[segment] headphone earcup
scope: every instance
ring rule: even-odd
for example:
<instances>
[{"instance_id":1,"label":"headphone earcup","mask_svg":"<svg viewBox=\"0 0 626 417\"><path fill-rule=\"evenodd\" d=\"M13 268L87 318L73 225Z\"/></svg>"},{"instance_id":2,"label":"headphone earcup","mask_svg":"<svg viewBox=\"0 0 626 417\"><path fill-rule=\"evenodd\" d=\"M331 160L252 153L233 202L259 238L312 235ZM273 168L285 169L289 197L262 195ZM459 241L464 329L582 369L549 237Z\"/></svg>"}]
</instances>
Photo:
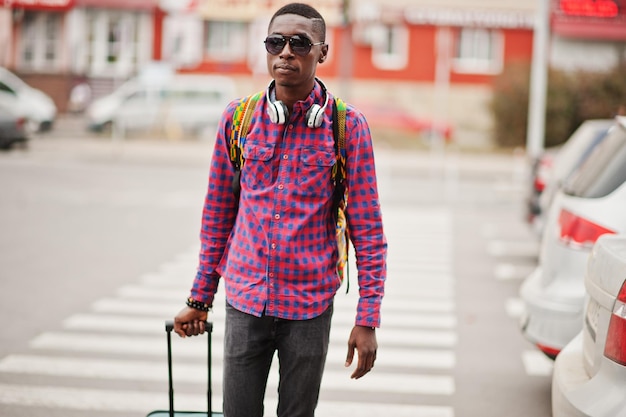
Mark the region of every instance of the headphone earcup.
<instances>
[{"instance_id":1,"label":"headphone earcup","mask_svg":"<svg viewBox=\"0 0 626 417\"><path fill-rule=\"evenodd\" d=\"M277 101L273 102L268 100L267 112L272 122L281 125L285 123L287 118L288 112L287 108L281 101Z\"/></svg>"},{"instance_id":2,"label":"headphone earcup","mask_svg":"<svg viewBox=\"0 0 626 417\"><path fill-rule=\"evenodd\" d=\"M316 128L320 127L323 121L323 108L317 104L313 104L307 112L306 116L307 122L307 126L311 128Z\"/></svg>"}]
</instances>

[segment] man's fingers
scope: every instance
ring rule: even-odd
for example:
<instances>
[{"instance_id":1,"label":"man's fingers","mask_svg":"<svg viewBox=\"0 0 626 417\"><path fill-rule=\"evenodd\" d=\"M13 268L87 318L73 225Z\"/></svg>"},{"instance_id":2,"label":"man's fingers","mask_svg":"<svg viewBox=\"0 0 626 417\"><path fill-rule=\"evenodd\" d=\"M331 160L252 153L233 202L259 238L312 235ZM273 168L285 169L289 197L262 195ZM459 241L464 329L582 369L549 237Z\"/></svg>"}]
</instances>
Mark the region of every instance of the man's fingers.
<instances>
[{"instance_id":1,"label":"man's fingers","mask_svg":"<svg viewBox=\"0 0 626 417\"><path fill-rule=\"evenodd\" d=\"M359 358L358 360L357 367L351 376L352 379L358 379L370 372L374 365L375 357L375 352L372 354L363 355L359 354Z\"/></svg>"},{"instance_id":2,"label":"man's fingers","mask_svg":"<svg viewBox=\"0 0 626 417\"><path fill-rule=\"evenodd\" d=\"M194 320L186 324L187 328L185 332L187 336L193 336L201 334L204 332L204 321Z\"/></svg>"},{"instance_id":3,"label":"man's fingers","mask_svg":"<svg viewBox=\"0 0 626 417\"><path fill-rule=\"evenodd\" d=\"M347 367L351 365L353 360L355 348L354 346L349 346L348 349L345 365Z\"/></svg>"},{"instance_id":4,"label":"man's fingers","mask_svg":"<svg viewBox=\"0 0 626 417\"><path fill-rule=\"evenodd\" d=\"M174 323L174 327L173 329L176 334L183 338L186 337L186 324L175 321Z\"/></svg>"}]
</instances>

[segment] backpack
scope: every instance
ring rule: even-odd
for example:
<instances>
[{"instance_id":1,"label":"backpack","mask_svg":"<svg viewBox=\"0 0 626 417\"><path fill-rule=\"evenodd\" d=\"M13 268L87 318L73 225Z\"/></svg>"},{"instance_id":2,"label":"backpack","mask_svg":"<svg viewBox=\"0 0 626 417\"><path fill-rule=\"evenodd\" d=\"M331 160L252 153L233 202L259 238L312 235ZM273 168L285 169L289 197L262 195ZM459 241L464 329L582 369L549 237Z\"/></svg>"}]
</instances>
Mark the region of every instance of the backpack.
<instances>
[{"instance_id":1,"label":"backpack","mask_svg":"<svg viewBox=\"0 0 626 417\"><path fill-rule=\"evenodd\" d=\"M334 185L332 214L336 233L338 253L337 272L339 279L343 283L344 277L349 276L349 271L345 273L348 263L348 257L349 235L345 211L347 206L346 167L346 142L345 137L347 104L342 100L335 97L333 104L333 133L336 162L332 167L331 176ZM243 148L254 110L264 91L242 98L234 111L231 133L229 140L229 158L234 169L235 173L232 184L232 190L235 197L239 199L241 170L244 163ZM349 289L349 277L346 281L346 293Z\"/></svg>"}]
</instances>

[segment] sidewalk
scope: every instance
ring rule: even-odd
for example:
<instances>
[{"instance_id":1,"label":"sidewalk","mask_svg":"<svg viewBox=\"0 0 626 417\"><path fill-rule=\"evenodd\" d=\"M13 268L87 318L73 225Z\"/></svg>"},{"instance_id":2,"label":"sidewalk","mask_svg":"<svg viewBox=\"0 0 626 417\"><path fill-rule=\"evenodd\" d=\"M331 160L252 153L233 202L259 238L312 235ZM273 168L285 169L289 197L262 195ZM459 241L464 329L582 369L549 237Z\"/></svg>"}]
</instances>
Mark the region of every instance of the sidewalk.
<instances>
[{"instance_id":1,"label":"sidewalk","mask_svg":"<svg viewBox=\"0 0 626 417\"><path fill-rule=\"evenodd\" d=\"M213 138L186 138L182 139L150 138L146 135L121 138L109 133L100 133L88 132L83 116L71 115L60 115L52 131L34 135L29 144L29 151L34 154L61 157L62 159L78 157L95 158L115 158L119 160L161 162L167 163L178 162L208 165L213 149ZM385 142L375 143L377 164L385 169L420 172L453 171L462 176L498 176L505 175L517 177L526 175L528 163L523 150L495 152L463 152L450 145L438 148L430 148L425 145L418 149L410 148L398 148Z\"/></svg>"}]
</instances>

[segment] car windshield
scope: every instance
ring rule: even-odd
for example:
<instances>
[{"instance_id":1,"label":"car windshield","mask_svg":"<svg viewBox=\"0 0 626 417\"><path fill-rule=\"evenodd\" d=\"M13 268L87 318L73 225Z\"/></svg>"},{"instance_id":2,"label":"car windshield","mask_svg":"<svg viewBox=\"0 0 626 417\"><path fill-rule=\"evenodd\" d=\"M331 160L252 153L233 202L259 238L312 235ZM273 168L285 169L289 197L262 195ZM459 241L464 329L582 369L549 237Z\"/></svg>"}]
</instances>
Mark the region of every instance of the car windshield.
<instances>
[{"instance_id":1,"label":"car windshield","mask_svg":"<svg viewBox=\"0 0 626 417\"><path fill-rule=\"evenodd\" d=\"M598 198L606 196L623 184L626 180L626 129L617 123L609 132L605 139L596 147L585 161L567 180L564 187L564 192L569 195L586 198Z\"/></svg>"},{"instance_id":2,"label":"car windshield","mask_svg":"<svg viewBox=\"0 0 626 417\"><path fill-rule=\"evenodd\" d=\"M19 91L24 88L25 84L21 79L9 71L0 68L0 83L4 83L8 89L15 91Z\"/></svg>"}]
</instances>

